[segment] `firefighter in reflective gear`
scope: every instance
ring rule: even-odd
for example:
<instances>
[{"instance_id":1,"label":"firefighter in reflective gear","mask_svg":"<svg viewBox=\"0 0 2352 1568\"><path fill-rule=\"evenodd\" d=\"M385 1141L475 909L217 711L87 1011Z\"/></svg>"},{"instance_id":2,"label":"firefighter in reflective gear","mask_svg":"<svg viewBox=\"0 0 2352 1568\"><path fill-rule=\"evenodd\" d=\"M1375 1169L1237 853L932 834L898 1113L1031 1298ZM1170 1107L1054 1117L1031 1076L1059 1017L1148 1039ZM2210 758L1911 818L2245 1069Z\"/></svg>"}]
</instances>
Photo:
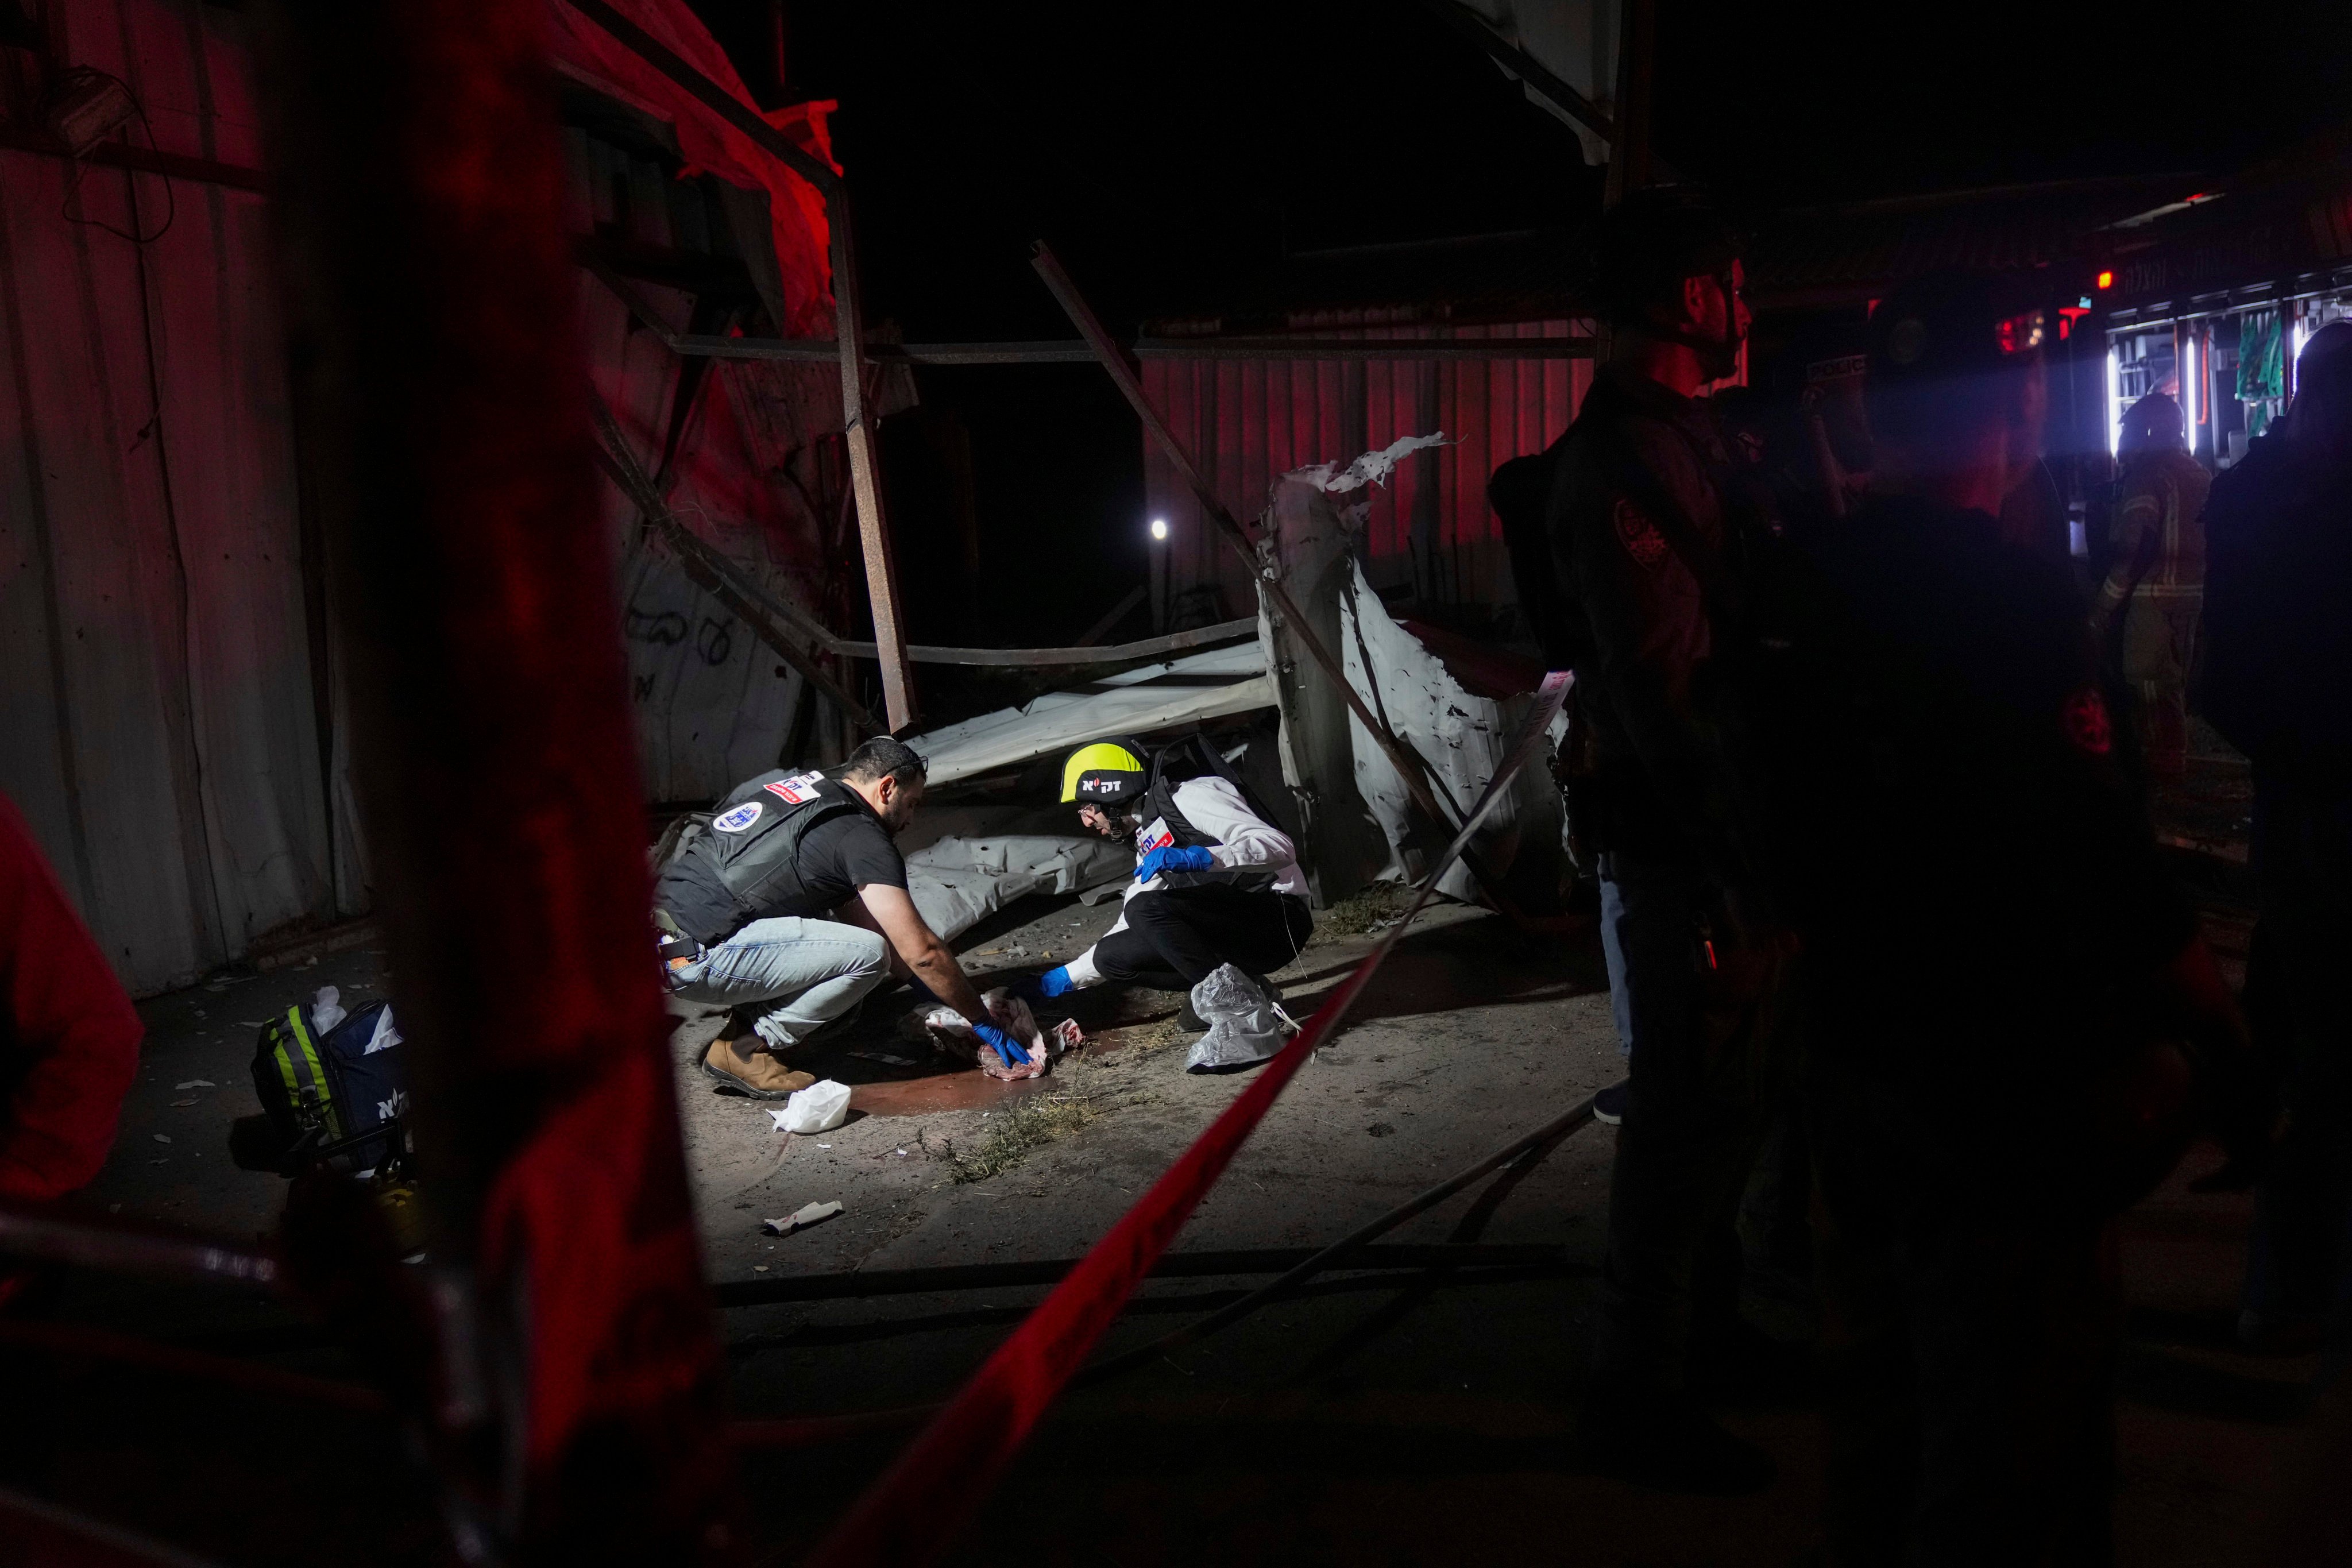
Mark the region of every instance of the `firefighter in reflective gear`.
<instances>
[{"instance_id":1,"label":"firefighter in reflective gear","mask_svg":"<svg viewBox=\"0 0 2352 1568\"><path fill-rule=\"evenodd\" d=\"M2206 556L2203 514L2212 479L2186 448L2181 411L2171 397L2157 392L2137 401L2123 417L2119 444L2123 461L2110 534L2112 565L2094 602L2090 623L2094 637L2104 648L2121 616L2120 672L2132 696L2144 767L2152 777L2177 778L2184 771L2187 747L2187 685L2203 604Z\"/></svg>"},{"instance_id":2,"label":"firefighter in reflective gear","mask_svg":"<svg viewBox=\"0 0 2352 1568\"><path fill-rule=\"evenodd\" d=\"M782 1099L814 1081L812 1074L787 1068L779 1058L845 1016L869 994L892 979L917 980L966 1019L1008 1064L1028 1065L1031 1054L996 1026L950 949L927 925L908 893L905 863L891 838L909 822L923 795L924 759L897 740L878 736L863 743L835 777L822 771L775 770L739 785L677 849L656 879L657 942L673 992L689 1000L729 1006L731 1021L705 1054L703 1070L728 1089L761 1100Z\"/></svg>"},{"instance_id":3,"label":"firefighter in reflective gear","mask_svg":"<svg viewBox=\"0 0 2352 1568\"><path fill-rule=\"evenodd\" d=\"M1225 963L1257 979L1295 959L1313 930L1305 879L1291 839L1270 824L1207 742L1197 738L1155 753L1133 739L1109 739L1077 749L1066 760L1061 800L1079 806L1081 822L1093 833L1133 842L1138 860L1117 925L1085 953L1040 977L1036 990L1048 998L1110 980L1186 993ZM1202 1027L1187 1001L1181 1017L1187 1027Z\"/></svg>"}]
</instances>

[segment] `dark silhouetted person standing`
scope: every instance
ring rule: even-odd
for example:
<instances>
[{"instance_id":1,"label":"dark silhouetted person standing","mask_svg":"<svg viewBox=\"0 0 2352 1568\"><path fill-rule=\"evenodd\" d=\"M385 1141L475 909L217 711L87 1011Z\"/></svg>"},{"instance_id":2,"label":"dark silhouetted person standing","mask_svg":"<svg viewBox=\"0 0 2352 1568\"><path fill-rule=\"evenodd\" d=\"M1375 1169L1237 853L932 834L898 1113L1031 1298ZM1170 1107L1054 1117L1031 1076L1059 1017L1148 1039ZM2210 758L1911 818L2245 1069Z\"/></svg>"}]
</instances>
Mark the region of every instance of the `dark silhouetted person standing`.
<instances>
[{"instance_id":1,"label":"dark silhouetted person standing","mask_svg":"<svg viewBox=\"0 0 2352 1568\"><path fill-rule=\"evenodd\" d=\"M1805 946L1806 1098L1815 1151L1828 1447L1829 1561L1839 1565L2096 1563L2107 1561L2111 1456L2108 1369L2117 1309L2107 1235L2111 1216L2179 1158L2201 1081L2233 1150L2259 1150L2265 1127L2231 1000L2114 763L2112 730L2068 565L2002 540L2001 502L2038 463L2044 404L2041 312L1986 278L1948 276L1905 286L1882 303L1870 326L1868 395L1876 456L1869 500L1845 525L1798 532L1799 565L1762 615L1769 669L1746 679L1759 710L1742 771L1775 835L1761 849Z\"/></svg>"},{"instance_id":2,"label":"dark silhouetted person standing","mask_svg":"<svg viewBox=\"0 0 2352 1568\"><path fill-rule=\"evenodd\" d=\"M1581 713L1591 725L1591 775L1572 787L1601 866L1604 912L1622 959L1631 1072L1613 1171L1593 1379L1579 1423L1586 1461L1646 1485L1728 1492L1764 1485L1772 1472L1767 1456L1717 1426L1691 1394L1694 1355L1738 1342L1736 1204L1753 1152L1761 1096L1751 975L1770 967L1742 944L1744 858L1725 813L1731 796L1723 755L1702 714L1703 693L1732 635L1723 623L1751 533L1717 427L1694 394L1734 371L1748 325L1737 237L1706 196L1668 186L1633 194L1603 219L1596 289L1614 325L1614 348L1556 455L1547 524L1559 597L1582 621L1577 664Z\"/></svg>"},{"instance_id":3,"label":"dark silhouetted person standing","mask_svg":"<svg viewBox=\"0 0 2352 1568\"><path fill-rule=\"evenodd\" d=\"M2344 1001L2344 980L2352 949L2352 325L2334 323L2312 338L2297 363L2297 395L2288 415L2216 481L2207 512L2210 554L2203 708L2211 723L2253 763L2255 802L2252 852L2261 904L2246 994L2258 1040L2282 1076L2289 1121L2278 1161L2261 1187L2241 1332L2252 1345L2298 1348L2324 1333L2338 1368L2352 1349L2352 1013Z\"/></svg>"}]
</instances>

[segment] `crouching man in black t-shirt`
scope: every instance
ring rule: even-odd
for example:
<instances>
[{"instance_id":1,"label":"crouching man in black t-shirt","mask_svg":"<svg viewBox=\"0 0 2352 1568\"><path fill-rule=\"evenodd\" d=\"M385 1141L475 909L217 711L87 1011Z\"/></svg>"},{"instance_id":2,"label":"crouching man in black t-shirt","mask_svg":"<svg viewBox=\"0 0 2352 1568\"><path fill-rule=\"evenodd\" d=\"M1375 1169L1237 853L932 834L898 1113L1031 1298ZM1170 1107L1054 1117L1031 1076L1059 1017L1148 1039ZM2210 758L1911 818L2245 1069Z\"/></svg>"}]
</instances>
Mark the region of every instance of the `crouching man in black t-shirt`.
<instances>
[{"instance_id":1,"label":"crouching man in black t-shirt","mask_svg":"<svg viewBox=\"0 0 2352 1568\"><path fill-rule=\"evenodd\" d=\"M788 1069L776 1058L852 1011L865 996L889 979L919 979L1011 1063L1027 1064L1028 1053L993 1023L949 947L927 926L908 891L906 866L891 837L909 822L923 795L927 763L900 742L878 736L863 743L834 777L818 771L773 771L741 784L719 804L706 830L685 844L656 879L656 921L671 990L689 1000L733 1007L730 1024L703 1058L705 1073L757 1099L782 1099L814 1081L811 1074Z\"/></svg>"}]
</instances>

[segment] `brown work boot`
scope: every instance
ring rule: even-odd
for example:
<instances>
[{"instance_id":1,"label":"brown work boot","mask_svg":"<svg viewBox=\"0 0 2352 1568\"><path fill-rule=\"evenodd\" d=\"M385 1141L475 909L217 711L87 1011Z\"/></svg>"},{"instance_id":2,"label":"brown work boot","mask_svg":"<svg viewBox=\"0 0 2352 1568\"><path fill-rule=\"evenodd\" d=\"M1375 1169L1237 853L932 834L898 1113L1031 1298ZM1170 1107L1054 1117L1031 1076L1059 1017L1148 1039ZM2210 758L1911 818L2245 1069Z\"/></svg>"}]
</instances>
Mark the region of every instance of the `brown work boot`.
<instances>
[{"instance_id":1,"label":"brown work boot","mask_svg":"<svg viewBox=\"0 0 2352 1568\"><path fill-rule=\"evenodd\" d=\"M740 1093L760 1100L782 1100L817 1081L811 1073L789 1069L772 1054L748 1047L743 1040L720 1037L714 1040L701 1061L704 1073Z\"/></svg>"}]
</instances>

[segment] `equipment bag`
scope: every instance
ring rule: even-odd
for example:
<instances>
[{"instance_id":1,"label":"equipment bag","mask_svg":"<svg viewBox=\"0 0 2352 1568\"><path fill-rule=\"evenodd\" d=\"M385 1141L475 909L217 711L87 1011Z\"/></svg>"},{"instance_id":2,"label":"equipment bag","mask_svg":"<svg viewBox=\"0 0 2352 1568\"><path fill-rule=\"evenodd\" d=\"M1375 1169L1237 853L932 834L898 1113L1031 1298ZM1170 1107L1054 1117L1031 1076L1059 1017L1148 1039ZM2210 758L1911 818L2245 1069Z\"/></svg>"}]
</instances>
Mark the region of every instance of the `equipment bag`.
<instances>
[{"instance_id":1,"label":"equipment bag","mask_svg":"<svg viewBox=\"0 0 2352 1568\"><path fill-rule=\"evenodd\" d=\"M285 1140L283 1168L289 1172L322 1156L332 1168L352 1172L375 1169L394 1151L399 1118L406 1107L402 1042L388 1003L380 1001L362 1006L323 1033L317 1028L310 1008L296 1005L261 1027L252 1069L256 1089L271 1125Z\"/></svg>"}]
</instances>

